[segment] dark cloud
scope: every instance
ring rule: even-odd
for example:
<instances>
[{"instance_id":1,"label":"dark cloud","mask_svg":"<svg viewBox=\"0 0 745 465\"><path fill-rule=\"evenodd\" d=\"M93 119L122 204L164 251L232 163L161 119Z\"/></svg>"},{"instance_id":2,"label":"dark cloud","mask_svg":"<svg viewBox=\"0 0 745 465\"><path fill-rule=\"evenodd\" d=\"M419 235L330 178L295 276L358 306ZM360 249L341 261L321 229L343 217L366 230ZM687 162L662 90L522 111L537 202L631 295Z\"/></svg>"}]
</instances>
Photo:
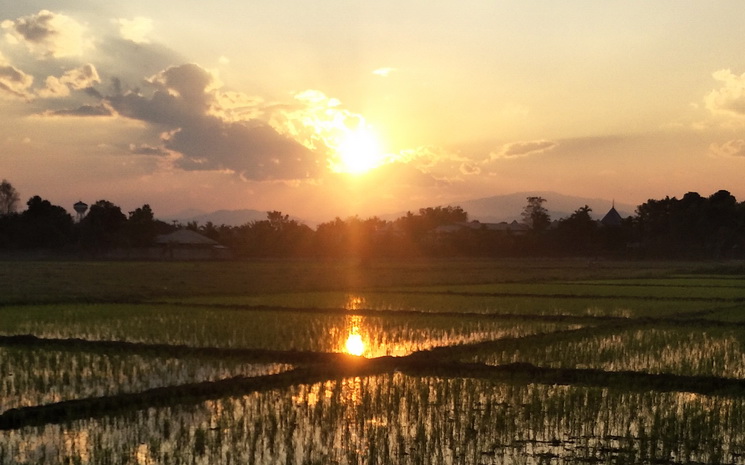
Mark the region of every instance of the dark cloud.
<instances>
[{"instance_id":1,"label":"dark cloud","mask_svg":"<svg viewBox=\"0 0 745 465\"><path fill-rule=\"evenodd\" d=\"M238 172L245 178L258 180L265 179L298 179L310 177L317 173L319 167L314 154L297 142L282 135L266 124L252 126L244 123L223 123L213 118L212 121L205 121L201 124L183 128L173 133L166 143L166 147L184 155L176 164L186 170L219 169L228 169Z\"/></svg>"},{"instance_id":2,"label":"dark cloud","mask_svg":"<svg viewBox=\"0 0 745 465\"><path fill-rule=\"evenodd\" d=\"M84 89L83 88L83 92L87 94L89 96L97 99L101 99L104 97L96 88L92 87L88 87Z\"/></svg>"},{"instance_id":3,"label":"dark cloud","mask_svg":"<svg viewBox=\"0 0 745 465\"><path fill-rule=\"evenodd\" d=\"M112 116L112 113L110 109L103 105L83 105L75 109L66 109L54 111L49 114L56 116L67 116L90 117Z\"/></svg>"},{"instance_id":4,"label":"dark cloud","mask_svg":"<svg viewBox=\"0 0 745 465\"><path fill-rule=\"evenodd\" d=\"M16 21L14 29L25 39L31 42L41 42L46 39L55 34L55 28L52 23L55 17L54 13L44 10L37 15L21 18Z\"/></svg>"},{"instance_id":5,"label":"dark cloud","mask_svg":"<svg viewBox=\"0 0 745 465\"><path fill-rule=\"evenodd\" d=\"M145 144L138 145L130 144L129 149L130 153L135 154L141 155L158 156L165 156L170 155L170 152L162 147L158 146L153 146Z\"/></svg>"},{"instance_id":6,"label":"dark cloud","mask_svg":"<svg viewBox=\"0 0 745 465\"><path fill-rule=\"evenodd\" d=\"M215 81L211 74L197 65L187 64L167 69L147 80L147 87L154 90L148 95L138 91L121 92L106 98L107 104L122 116L147 122L158 127L159 131L167 134L163 140L164 148L183 154L176 164L184 170L231 170L248 179L298 179L314 176L322 167L316 155L300 143L279 133L265 122L258 120L231 122L222 120L213 111L216 105L213 88ZM115 81L115 87L121 88L119 83Z\"/></svg>"}]
</instances>

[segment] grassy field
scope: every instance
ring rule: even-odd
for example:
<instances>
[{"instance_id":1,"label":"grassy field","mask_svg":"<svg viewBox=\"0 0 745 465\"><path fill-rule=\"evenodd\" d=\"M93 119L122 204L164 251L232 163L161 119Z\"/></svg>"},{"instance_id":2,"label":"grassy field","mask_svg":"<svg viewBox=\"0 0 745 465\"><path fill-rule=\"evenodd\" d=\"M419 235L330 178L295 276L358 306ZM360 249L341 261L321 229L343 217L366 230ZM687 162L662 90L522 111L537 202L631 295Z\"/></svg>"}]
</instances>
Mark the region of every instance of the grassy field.
<instances>
[{"instance_id":1,"label":"grassy field","mask_svg":"<svg viewBox=\"0 0 745 465\"><path fill-rule=\"evenodd\" d=\"M741 263L620 262L576 260L426 260L403 263L280 261L210 263L110 262L2 262L0 281L0 464L296 463L395 464L602 463L745 463L745 271Z\"/></svg>"},{"instance_id":2,"label":"grassy field","mask_svg":"<svg viewBox=\"0 0 745 465\"><path fill-rule=\"evenodd\" d=\"M714 263L643 262L591 262L587 260L414 260L406 262L373 261L366 263L335 261L178 262L44 262L30 261L0 262L0 302L131 301L167 296L228 295L249 295L281 292L342 290L351 291L409 286L542 282L554 280L581 280L585 279L666 277L671 274L699 270L721 270L723 265Z\"/></svg>"}]
</instances>

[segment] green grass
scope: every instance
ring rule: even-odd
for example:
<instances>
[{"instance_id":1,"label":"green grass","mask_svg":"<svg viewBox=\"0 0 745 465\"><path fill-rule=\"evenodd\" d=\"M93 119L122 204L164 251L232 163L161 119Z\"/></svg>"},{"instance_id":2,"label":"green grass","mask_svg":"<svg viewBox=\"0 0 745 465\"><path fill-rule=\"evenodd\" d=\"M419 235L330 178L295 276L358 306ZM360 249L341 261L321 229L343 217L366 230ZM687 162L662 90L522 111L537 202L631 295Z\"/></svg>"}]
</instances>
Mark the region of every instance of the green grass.
<instances>
[{"instance_id":1,"label":"green grass","mask_svg":"<svg viewBox=\"0 0 745 465\"><path fill-rule=\"evenodd\" d=\"M662 317L684 313L705 311L720 308L725 304L716 300L710 301L663 299L656 300L633 296L609 299L591 295L560 298L541 292L542 284L535 284L536 293L522 296L505 296L476 293L465 295L449 293L428 292L424 290L413 292L380 291L344 292L301 292L243 296L208 296L173 298L165 298L166 302L194 305L239 307L248 306L261 306L306 309L357 309L379 311L399 311L500 314L507 315L553 315L637 318L642 317Z\"/></svg>"},{"instance_id":2,"label":"green grass","mask_svg":"<svg viewBox=\"0 0 745 465\"><path fill-rule=\"evenodd\" d=\"M463 285L445 285L417 287L416 292L508 295L562 297L636 298L641 299L671 299L680 300L693 299L697 300L740 301L745 300L745 286L730 285L726 280L665 280L665 285L655 284L655 279L648 282L638 281L634 284L626 280L608 281L610 280L573 282L523 283L506 283ZM721 283L727 282L726 286Z\"/></svg>"},{"instance_id":3,"label":"green grass","mask_svg":"<svg viewBox=\"0 0 745 465\"><path fill-rule=\"evenodd\" d=\"M735 305L728 308L706 314L705 317L708 320L712 320L727 323L737 323L741 324L745 323L745 305Z\"/></svg>"},{"instance_id":4,"label":"green grass","mask_svg":"<svg viewBox=\"0 0 745 465\"><path fill-rule=\"evenodd\" d=\"M363 264L347 261L286 261L274 260L249 262L65 262L8 261L0 263L0 303L115 301L140 301L164 296L179 297L207 295L247 295L295 291L351 291L399 287L517 282L536 282L609 278L662 277L699 268L702 272L719 264L708 265L673 262L602 262L599 267L582 260L416 260L404 262L386 261L373 261Z\"/></svg>"},{"instance_id":5,"label":"green grass","mask_svg":"<svg viewBox=\"0 0 745 465\"><path fill-rule=\"evenodd\" d=\"M514 337L575 327L569 323L494 319L460 318L442 315L409 315L361 316L343 312L321 313L298 311L248 310L207 307L185 307L177 305L90 304L84 305L56 304L0 308L0 334L7 335L29 334L44 338L78 338L90 340L119 340L131 342L209 347L344 352L346 341L352 333L359 334L366 345L365 356L401 355L441 345L459 344L506 337Z\"/></svg>"}]
</instances>

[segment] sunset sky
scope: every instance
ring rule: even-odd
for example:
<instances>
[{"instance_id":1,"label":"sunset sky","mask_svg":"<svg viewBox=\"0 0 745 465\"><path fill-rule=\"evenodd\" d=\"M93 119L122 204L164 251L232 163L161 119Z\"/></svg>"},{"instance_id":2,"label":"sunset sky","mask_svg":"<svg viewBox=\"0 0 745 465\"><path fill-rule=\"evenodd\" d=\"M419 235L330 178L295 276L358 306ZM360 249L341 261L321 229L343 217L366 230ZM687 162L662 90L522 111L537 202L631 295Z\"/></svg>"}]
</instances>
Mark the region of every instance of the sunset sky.
<instances>
[{"instance_id":1,"label":"sunset sky","mask_svg":"<svg viewBox=\"0 0 745 465\"><path fill-rule=\"evenodd\" d=\"M741 1L461 1L193 1L0 0L0 177L11 181L25 201L36 194L71 211L73 202L106 199L129 211L148 202L159 218L185 210L245 209L274 210L313 220L404 211L513 192L549 191L634 204L695 190L705 196L724 188L745 201L745 27L745 7Z\"/></svg>"}]
</instances>

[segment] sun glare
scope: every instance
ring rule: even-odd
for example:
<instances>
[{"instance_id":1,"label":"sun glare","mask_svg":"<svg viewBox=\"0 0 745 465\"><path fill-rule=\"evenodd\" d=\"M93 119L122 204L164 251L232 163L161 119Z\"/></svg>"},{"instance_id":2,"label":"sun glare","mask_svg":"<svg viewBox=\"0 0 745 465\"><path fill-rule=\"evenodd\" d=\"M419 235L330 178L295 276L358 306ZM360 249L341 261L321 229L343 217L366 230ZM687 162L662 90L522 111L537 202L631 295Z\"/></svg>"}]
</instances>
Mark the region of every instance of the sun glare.
<instances>
[{"instance_id":1,"label":"sun glare","mask_svg":"<svg viewBox=\"0 0 745 465\"><path fill-rule=\"evenodd\" d=\"M365 127L354 129L344 134L335 149L337 159L334 164L335 171L356 174L361 174L379 166L384 163L385 159L377 139L373 131Z\"/></svg>"},{"instance_id":2,"label":"sun glare","mask_svg":"<svg viewBox=\"0 0 745 465\"><path fill-rule=\"evenodd\" d=\"M360 334L353 334L355 333L349 335L346 341L345 347L347 353L357 356L361 356L365 351L365 345Z\"/></svg>"}]
</instances>

